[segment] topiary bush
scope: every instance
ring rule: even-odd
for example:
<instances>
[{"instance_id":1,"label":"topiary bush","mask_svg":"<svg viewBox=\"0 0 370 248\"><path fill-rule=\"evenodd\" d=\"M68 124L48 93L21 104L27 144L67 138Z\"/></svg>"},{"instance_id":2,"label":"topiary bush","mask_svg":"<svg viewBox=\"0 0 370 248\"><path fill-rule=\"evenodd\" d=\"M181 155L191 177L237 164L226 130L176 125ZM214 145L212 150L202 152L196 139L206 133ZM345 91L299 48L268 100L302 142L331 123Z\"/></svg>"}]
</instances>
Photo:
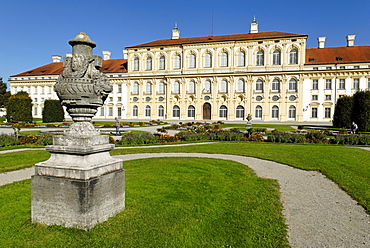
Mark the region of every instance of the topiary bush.
<instances>
[{"instance_id":1,"label":"topiary bush","mask_svg":"<svg viewBox=\"0 0 370 248\"><path fill-rule=\"evenodd\" d=\"M44 105L44 107L42 113L43 121L44 123L57 122L63 122L64 118L64 111L59 100L45 100Z\"/></svg>"},{"instance_id":2,"label":"topiary bush","mask_svg":"<svg viewBox=\"0 0 370 248\"><path fill-rule=\"evenodd\" d=\"M10 122L24 122L28 123L33 121L32 116L32 101L27 92L21 91L16 94L12 96L9 98L6 106L7 112L7 121Z\"/></svg>"}]
</instances>

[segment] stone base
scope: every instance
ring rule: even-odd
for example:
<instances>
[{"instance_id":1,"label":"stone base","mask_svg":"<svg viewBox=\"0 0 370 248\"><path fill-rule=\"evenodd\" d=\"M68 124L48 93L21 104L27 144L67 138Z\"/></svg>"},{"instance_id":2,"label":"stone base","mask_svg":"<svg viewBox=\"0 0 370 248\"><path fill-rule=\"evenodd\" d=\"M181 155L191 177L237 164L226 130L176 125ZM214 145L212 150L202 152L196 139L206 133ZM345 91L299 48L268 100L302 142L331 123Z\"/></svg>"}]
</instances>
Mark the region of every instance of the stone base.
<instances>
[{"instance_id":1,"label":"stone base","mask_svg":"<svg viewBox=\"0 0 370 248\"><path fill-rule=\"evenodd\" d=\"M43 175L34 175L32 178L32 197L31 208L32 222L36 222L47 225L62 225L66 227L73 227L87 230L93 227L98 223L108 220L108 218L113 216L124 209L125 205L125 171L121 169L93 178L87 179L75 179Z\"/></svg>"}]
</instances>

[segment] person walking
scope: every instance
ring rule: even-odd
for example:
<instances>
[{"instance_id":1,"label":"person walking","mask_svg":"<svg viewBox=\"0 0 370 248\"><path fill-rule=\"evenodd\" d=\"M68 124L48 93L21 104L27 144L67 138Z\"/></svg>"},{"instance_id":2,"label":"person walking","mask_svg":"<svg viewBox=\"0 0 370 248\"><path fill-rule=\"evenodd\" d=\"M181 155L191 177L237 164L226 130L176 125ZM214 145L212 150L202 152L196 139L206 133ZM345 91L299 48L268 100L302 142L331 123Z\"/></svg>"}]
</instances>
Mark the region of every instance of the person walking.
<instances>
[{"instance_id":1,"label":"person walking","mask_svg":"<svg viewBox=\"0 0 370 248\"><path fill-rule=\"evenodd\" d=\"M121 135L120 128L120 122L118 118L116 116L115 119L115 123L116 131L116 135Z\"/></svg>"}]
</instances>

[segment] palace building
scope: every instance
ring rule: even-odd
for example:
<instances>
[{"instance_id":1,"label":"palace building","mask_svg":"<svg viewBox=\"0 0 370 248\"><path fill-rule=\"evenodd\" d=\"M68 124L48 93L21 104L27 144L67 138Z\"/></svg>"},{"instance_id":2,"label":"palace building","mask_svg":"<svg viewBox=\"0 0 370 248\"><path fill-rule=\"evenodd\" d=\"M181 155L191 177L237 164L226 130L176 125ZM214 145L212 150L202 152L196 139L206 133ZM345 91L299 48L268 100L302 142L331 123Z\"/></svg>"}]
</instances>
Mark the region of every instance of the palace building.
<instances>
[{"instance_id":1,"label":"palace building","mask_svg":"<svg viewBox=\"0 0 370 248\"><path fill-rule=\"evenodd\" d=\"M340 97L354 94L357 90L370 90L370 46L354 46L355 35L348 35L346 47L325 47L325 37L318 37L318 48L306 48L307 35L295 34L275 31L259 33L257 21L253 20L250 25L249 33L227 35L181 38L177 26L172 31L172 38L159 40L124 48L123 53L124 59L110 59L110 51L103 52L103 64L101 71L107 75L113 85L113 91L98 112L95 118L104 119L118 118L143 120L158 119L192 121L213 120L244 120L249 113L255 121L300 122L331 122L336 101ZM52 87L63 68L60 56L53 56L53 62L48 64L10 77L9 82L12 95L21 90L28 92L33 101L33 117L41 117L44 99L58 99Z\"/></svg>"}]
</instances>

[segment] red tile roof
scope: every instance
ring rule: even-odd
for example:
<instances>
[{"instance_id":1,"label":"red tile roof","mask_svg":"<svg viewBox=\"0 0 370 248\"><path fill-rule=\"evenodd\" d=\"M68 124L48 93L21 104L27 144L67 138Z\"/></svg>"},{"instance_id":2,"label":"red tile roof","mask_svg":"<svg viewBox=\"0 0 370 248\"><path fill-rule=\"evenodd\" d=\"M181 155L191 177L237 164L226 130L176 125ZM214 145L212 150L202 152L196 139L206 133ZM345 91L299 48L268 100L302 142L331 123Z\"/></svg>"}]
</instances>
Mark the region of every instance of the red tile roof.
<instances>
[{"instance_id":1,"label":"red tile roof","mask_svg":"<svg viewBox=\"0 0 370 248\"><path fill-rule=\"evenodd\" d=\"M370 46L354 46L352 47L339 47L315 48L310 48L306 49L306 59L305 64L309 65L322 64L334 64L353 63L370 62Z\"/></svg>"},{"instance_id":2,"label":"red tile roof","mask_svg":"<svg viewBox=\"0 0 370 248\"><path fill-rule=\"evenodd\" d=\"M242 34L222 35L214 36L194 37L186 38L172 39L168 39L158 40L154 41L133 46L127 47L128 48L147 47L158 46L179 45L183 44L204 43L214 42L231 41L254 40L266 39L281 38L303 37L307 37L307 35L302 35L282 32L274 31L269 32L261 32L253 34L245 33L247 34Z\"/></svg>"},{"instance_id":3,"label":"red tile roof","mask_svg":"<svg viewBox=\"0 0 370 248\"><path fill-rule=\"evenodd\" d=\"M12 77L25 76L32 76L53 75L58 75L62 73L64 68L63 67L63 62L54 62L28 71L18 74L12 76ZM127 72L127 60L123 59L111 59L109 60L103 60L102 62L102 66L100 69L101 72L108 73L114 73Z\"/></svg>"}]
</instances>

